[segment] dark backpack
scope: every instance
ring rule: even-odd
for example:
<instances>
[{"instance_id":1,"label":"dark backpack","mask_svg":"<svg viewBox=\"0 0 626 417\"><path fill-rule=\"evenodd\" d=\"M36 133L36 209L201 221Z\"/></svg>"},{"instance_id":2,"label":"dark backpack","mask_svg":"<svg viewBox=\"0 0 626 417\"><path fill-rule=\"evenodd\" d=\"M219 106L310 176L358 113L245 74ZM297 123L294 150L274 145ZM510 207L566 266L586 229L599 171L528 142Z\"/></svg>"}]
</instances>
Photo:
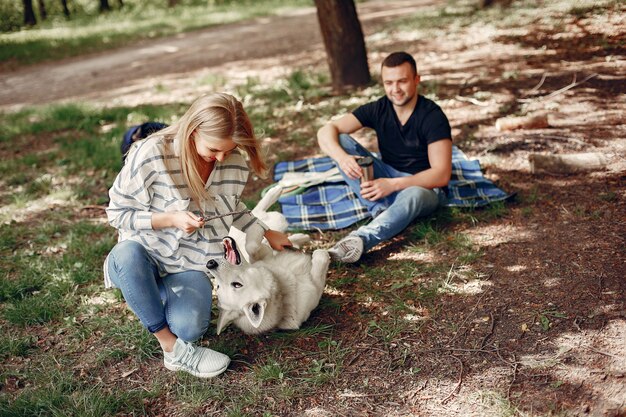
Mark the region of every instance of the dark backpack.
<instances>
[{"instance_id":1,"label":"dark backpack","mask_svg":"<svg viewBox=\"0 0 626 417\"><path fill-rule=\"evenodd\" d=\"M128 129L125 133L122 140L120 148L122 156L122 164L124 164L127 154L132 144L137 141L144 139L153 133L158 131L168 126L169 125L158 122L147 122L140 125L133 126Z\"/></svg>"}]
</instances>

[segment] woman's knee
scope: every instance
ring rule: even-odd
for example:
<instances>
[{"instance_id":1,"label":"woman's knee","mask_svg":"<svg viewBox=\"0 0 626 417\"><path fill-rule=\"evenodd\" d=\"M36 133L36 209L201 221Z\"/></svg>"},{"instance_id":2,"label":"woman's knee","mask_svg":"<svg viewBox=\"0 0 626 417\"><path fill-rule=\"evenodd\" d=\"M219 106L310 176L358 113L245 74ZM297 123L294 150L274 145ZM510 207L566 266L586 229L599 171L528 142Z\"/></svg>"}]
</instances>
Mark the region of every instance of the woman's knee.
<instances>
[{"instance_id":1,"label":"woman's knee","mask_svg":"<svg viewBox=\"0 0 626 417\"><path fill-rule=\"evenodd\" d=\"M110 254L116 264L121 265L128 264L132 264L141 258L147 256L147 251L143 245L137 242L129 240L128 240L117 243L111 251Z\"/></svg>"},{"instance_id":2,"label":"woman's knee","mask_svg":"<svg viewBox=\"0 0 626 417\"><path fill-rule=\"evenodd\" d=\"M205 334L208 329L210 321L210 313L207 315L194 314L190 312L184 316L186 317L178 317L174 318L170 317L168 323L171 331L179 338L187 342L193 342L201 338Z\"/></svg>"},{"instance_id":3,"label":"woman's knee","mask_svg":"<svg viewBox=\"0 0 626 417\"><path fill-rule=\"evenodd\" d=\"M118 287L123 288L125 281L129 281L134 284L138 284L140 280L142 283L146 279L154 279L156 271L154 263L146 250L140 243L133 241L121 241L110 252L108 260L108 265L109 275L114 284Z\"/></svg>"}]
</instances>

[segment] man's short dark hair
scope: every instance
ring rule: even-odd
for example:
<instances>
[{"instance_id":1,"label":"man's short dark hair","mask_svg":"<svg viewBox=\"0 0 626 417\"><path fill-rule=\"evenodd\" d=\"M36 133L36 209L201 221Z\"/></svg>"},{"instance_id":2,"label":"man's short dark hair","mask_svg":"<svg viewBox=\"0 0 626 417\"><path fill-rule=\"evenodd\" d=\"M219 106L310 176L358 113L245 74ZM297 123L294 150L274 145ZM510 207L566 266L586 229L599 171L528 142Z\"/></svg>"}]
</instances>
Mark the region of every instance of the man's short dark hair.
<instances>
[{"instance_id":1,"label":"man's short dark hair","mask_svg":"<svg viewBox=\"0 0 626 417\"><path fill-rule=\"evenodd\" d=\"M380 68L385 67L391 68L399 66L405 63L409 63L413 71L414 75L417 75L417 71L416 62L413 57L409 54L405 52L393 52L384 59Z\"/></svg>"}]
</instances>

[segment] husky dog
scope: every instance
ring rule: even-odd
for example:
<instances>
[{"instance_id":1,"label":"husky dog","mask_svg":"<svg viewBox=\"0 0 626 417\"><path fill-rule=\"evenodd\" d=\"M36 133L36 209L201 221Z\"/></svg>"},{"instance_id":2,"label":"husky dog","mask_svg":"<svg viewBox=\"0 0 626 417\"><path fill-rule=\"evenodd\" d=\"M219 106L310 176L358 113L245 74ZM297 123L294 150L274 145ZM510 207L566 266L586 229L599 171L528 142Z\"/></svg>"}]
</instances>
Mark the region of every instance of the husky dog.
<instances>
[{"instance_id":1,"label":"husky dog","mask_svg":"<svg viewBox=\"0 0 626 417\"><path fill-rule=\"evenodd\" d=\"M297 329L308 319L311 312L318 304L324 289L330 259L326 250L316 249L312 255L288 250L275 253L267 245L256 253L257 261L251 264L242 259L232 238L226 237L224 241L225 253L224 259L210 260L207 264L210 274L215 277L219 314L217 329L217 335L232 322L246 334L259 334L275 329ZM240 264L236 265L238 259Z\"/></svg>"},{"instance_id":2,"label":"husky dog","mask_svg":"<svg viewBox=\"0 0 626 417\"><path fill-rule=\"evenodd\" d=\"M217 335L232 322L246 334L259 334L275 328L284 329L297 329L307 320L311 312L318 304L324 289L330 259L326 250L317 250L311 255L287 250L275 253L265 241L259 230L245 234L235 229L230 229L231 236L224 239L224 259L210 260L207 264L210 273L215 279L219 313L217 328ZM284 232L287 228L288 224L282 213L266 211L279 199L283 189L277 186L270 189L251 212L271 229ZM288 237L295 249L311 240L307 234L294 234Z\"/></svg>"}]
</instances>

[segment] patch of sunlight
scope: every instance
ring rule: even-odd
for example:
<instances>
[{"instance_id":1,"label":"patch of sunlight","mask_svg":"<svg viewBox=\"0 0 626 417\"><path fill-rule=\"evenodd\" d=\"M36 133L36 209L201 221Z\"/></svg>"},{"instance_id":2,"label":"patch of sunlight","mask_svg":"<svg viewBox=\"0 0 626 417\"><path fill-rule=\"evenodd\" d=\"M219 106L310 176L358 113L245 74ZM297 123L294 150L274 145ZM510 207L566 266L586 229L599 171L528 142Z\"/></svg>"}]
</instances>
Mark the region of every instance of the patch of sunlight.
<instances>
[{"instance_id":1,"label":"patch of sunlight","mask_svg":"<svg viewBox=\"0 0 626 417\"><path fill-rule=\"evenodd\" d=\"M434 251L414 252L403 251L405 252L400 252L393 254L388 258L391 260L400 260L398 261L410 260L417 261L425 263L433 263L437 261L436 255Z\"/></svg>"},{"instance_id":2,"label":"patch of sunlight","mask_svg":"<svg viewBox=\"0 0 626 417\"><path fill-rule=\"evenodd\" d=\"M523 265L513 265L505 268L507 271L512 272L519 272L523 271L527 269L527 266Z\"/></svg>"},{"instance_id":3,"label":"patch of sunlight","mask_svg":"<svg viewBox=\"0 0 626 417\"><path fill-rule=\"evenodd\" d=\"M323 408L319 407L314 407L304 411L304 416L307 417L331 417L335 415L335 413L329 411Z\"/></svg>"},{"instance_id":4,"label":"patch of sunlight","mask_svg":"<svg viewBox=\"0 0 626 417\"><path fill-rule=\"evenodd\" d=\"M142 48L136 51L136 55L148 55L153 56L151 55L158 54L169 53L169 54L178 52L180 48L172 45L159 44L157 45Z\"/></svg>"},{"instance_id":5,"label":"patch of sunlight","mask_svg":"<svg viewBox=\"0 0 626 417\"><path fill-rule=\"evenodd\" d=\"M478 415L486 417L491 417L512 416L517 415L517 409L509 400L504 392L501 392L494 390L479 390L471 394L469 398L470 401L474 406L479 408L479 413L474 415Z\"/></svg>"},{"instance_id":6,"label":"patch of sunlight","mask_svg":"<svg viewBox=\"0 0 626 417\"><path fill-rule=\"evenodd\" d=\"M463 374L461 386L455 373L445 378L430 377L426 380L416 378L410 388L399 395L416 406L420 411L419 415L446 416L470 416L493 417L513 416L514 407L506 398L506 388L509 384L511 377L511 368L504 366L490 366L475 373ZM445 405L438 401L433 401L432 398L449 398ZM459 364L450 357L450 364L456 364L458 369Z\"/></svg>"},{"instance_id":7,"label":"patch of sunlight","mask_svg":"<svg viewBox=\"0 0 626 417\"><path fill-rule=\"evenodd\" d=\"M607 409L617 409L623 405L624 389L622 378L626 367L626 321L622 319L609 320L606 325L600 329L585 329L581 331L563 333L553 340L553 344L556 348L556 352L551 354L526 355L520 358L520 364L532 368L548 368L557 384L567 383L577 387L583 384L593 397L597 399L596 404L602 404Z\"/></svg>"},{"instance_id":8,"label":"patch of sunlight","mask_svg":"<svg viewBox=\"0 0 626 417\"><path fill-rule=\"evenodd\" d=\"M496 247L501 244L515 242L519 243L528 242L536 238L535 232L525 227L517 227L512 225L496 224L488 225L475 227L464 232L470 239L472 243L482 247Z\"/></svg>"},{"instance_id":9,"label":"patch of sunlight","mask_svg":"<svg viewBox=\"0 0 626 417\"><path fill-rule=\"evenodd\" d=\"M57 282L73 282L72 277L70 272L65 270L51 274L50 276L51 280Z\"/></svg>"},{"instance_id":10,"label":"patch of sunlight","mask_svg":"<svg viewBox=\"0 0 626 417\"><path fill-rule=\"evenodd\" d=\"M19 222L24 221L27 217L32 216L47 210L53 206L70 206L74 204L76 200L72 189L68 188L61 188L46 196L26 202L18 202L0 207L0 222L7 223L14 221Z\"/></svg>"},{"instance_id":11,"label":"patch of sunlight","mask_svg":"<svg viewBox=\"0 0 626 417\"><path fill-rule=\"evenodd\" d=\"M112 291L106 291L101 293L85 299L83 300L83 304L94 306L101 306L106 305L113 304L117 302L115 295Z\"/></svg>"},{"instance_id":12,"label":"patch of sunlight","mask_svg":"<svg viewBox=\"0 0 626 417\"><path fill-rule=\"evenodd\" d=\"M43 253L48 254L62 254L66 251L68 247L68 243L60 243L57 245L51 246L47 246L43 252Z\"/></svg>"},{"instance_id":13,"label":"patch of sunlight","mask_svg":"<svg viewBox=\"0 0 626 417\"><path fill-rule=\"evenodd\" d=\"M558 277L551 277L553 278L548 278L543 281L544 286L549 287L547 288L552 288L556 287L560 285L562 281L562 279Z\"/></svg>"},{"instance_id":14,"label":"patch of sunlight","mask_svg":"<svg viewBox=\"0 0 626 417\"><path fill-rule=\"evenodd\" d=\"M338 289L331 286L327 285L324 291L325 294L341 296L347 296L347 295L344 291L338 290Z\"/></svg>"},{"instance_id":15,"label":"patch of sunlight","mask_svg":"<svg viewBox=\"0 0 626 417\"><path fill-rule=\"evenodd\" d=\"M562 357L572 349L568 347L561 346L556 352L548 353L543 353L524 355L519 358L519 363L524 366L533 369L546 369L554 367L562 362Z\"/></svg>"},{"instance_id":16,"label":"patch of sunlight","mask_svg":"<svg viewBox=\"0 0 626 417\"><path fill-rule=\"evenodd\" d=\"M466 295L476 295L484 292L488 288L493 286L493 283L490 281L481 280L472 280L462 284L458 284L454 285L455 292Z\"/></svg>"},{"instance_id":17,"label":"patch of sunlight","mask_svg":"<svg viewBox=\"0 0 626 417\"><path fill-rule=\"evenodd\" d=\"M425 321L428 320L428 317L411 314L407 314L403 316L403 320L411 322Z\"/></svg>"}]
</instances>

